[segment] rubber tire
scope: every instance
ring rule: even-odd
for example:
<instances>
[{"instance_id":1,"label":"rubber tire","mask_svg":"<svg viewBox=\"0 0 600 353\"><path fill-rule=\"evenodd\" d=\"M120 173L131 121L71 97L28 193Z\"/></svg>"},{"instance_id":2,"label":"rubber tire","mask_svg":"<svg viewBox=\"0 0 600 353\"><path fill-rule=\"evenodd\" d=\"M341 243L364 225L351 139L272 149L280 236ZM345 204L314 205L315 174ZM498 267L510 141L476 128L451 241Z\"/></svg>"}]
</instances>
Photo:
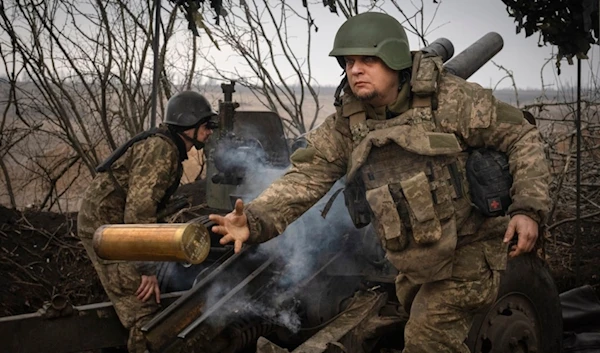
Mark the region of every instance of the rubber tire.
<instances>
[{"instance_id":1,"label":"rubber tire","mask_svg":"<svg viewBox=\"0 0 600 353\"><path fill-rule=\"evenodd\" d=\"M537 352L544 353L561 353L563 328L562 321L562 314L559 294L554 281L545 262L533 253L529 253L515 258L509 258L506 271L502 272L498 299L510 293L518 293L527 297L533 303L538 315L536 324L541 328L541 349ZM487 312L477 315L467 340L467 344L472 352L475 353L475 346L484 320L488 312L495 310L493 305Z\"/></svg>"}]
</instances>

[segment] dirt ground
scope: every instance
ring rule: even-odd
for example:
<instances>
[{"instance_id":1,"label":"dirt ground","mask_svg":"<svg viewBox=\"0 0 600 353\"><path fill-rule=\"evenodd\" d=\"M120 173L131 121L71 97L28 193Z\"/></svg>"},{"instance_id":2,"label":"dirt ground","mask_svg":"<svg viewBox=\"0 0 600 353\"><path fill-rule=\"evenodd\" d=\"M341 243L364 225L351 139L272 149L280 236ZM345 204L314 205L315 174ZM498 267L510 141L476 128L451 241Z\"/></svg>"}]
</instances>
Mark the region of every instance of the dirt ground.
<instances>
[{"instance_id":1,"label":"dirt ground","mask_svg":"<svg viewBox=\"0 0 600 353\"><path fill-rule=\"evenodd\" d=\"M6 316L34 312L43 306L43 302L51 299L53 295L62 294L68 297L73 304L78 305L103 301L107 298L83 247L76 237L76 215L29 211L22 213L0 206L0 284L0 316Z\"/></svg>"},{"instance_id":2,"label":"dirt ground","mask_svg":"<svg viewBox=\"0 0 600 353\"><path fill-rule=\"evenodd\" d=\"M588 222L582 221L581 226L581 238L579 252L574 244L575 240L575 226L574 222L565 224L558 227L553 230L550 237L546 242L546 257L551 268L554 279L560 292L582 285L587 284L591 285L600 297L600 224L596 222Z\"/></svg>"},{"instance_id":3,"label":"dirt ground","mask_svg":"<svg viewBox=\"0 0 600 353\"><path fill-rule=\"evenodd\" d=\"M76 213L64 214L31 210L20 212L0 206L0 284L0 317L35 312L55 295L60 294L66 296L74 306L100 302L108 300L94 269L76 235L77 217ZM197 216L194 209L202 206L205 201L205 182L199 181L181 186L174 196L187 198L194 207L175 214L171 218L177 222L184 222Z\"/></svg>"},{"instance_id":4,"label":"dirt ground","mask_svg":"<svg viewBox=\"0 0 600 353\"><path fill-rule=\"evenodd\" d=\"M76 215L33 211L19 212L0 206L0 284L0 317L35 312L54 295L59 294L67 296L73 305L81 305L108 300L94 270L76 236ZM574 223L567 223L555 228L546 243L546 255L560 293L581 284L591 284L600 295L600 243L597 239L600 235L600 225L596 222L582 222L581 254L577 258L574 245ZM187 193L203 196L202 185L195 187L191 185L183 189ZM195 199L194 204L200 203L204 200ZM577 269L579 273L580 282L577 282Z\"/></svg>"}]
</instances>

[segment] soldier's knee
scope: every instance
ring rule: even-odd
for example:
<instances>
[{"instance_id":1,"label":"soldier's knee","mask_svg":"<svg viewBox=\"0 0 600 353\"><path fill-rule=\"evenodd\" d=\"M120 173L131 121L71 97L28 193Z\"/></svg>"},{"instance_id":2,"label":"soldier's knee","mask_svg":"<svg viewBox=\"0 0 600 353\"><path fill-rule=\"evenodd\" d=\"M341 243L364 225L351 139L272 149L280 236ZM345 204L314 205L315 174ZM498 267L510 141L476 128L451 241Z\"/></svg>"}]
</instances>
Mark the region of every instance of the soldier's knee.
<instances>
[{"instance_id":1,"label":"soldier's knee","mask_svg":"<svg viewBox=\"0 0 600 353\"><path fill-rule=\"evenodd\" d=\"M414 321L411 324L409 319L405 331L405 346L402 353L428 353L432 352L441 353L470 353L469 349L464 343L466 336L463 329L453 330L447 330L440 328L432 327L430 323Z\"/></svg>"},{"instance_id":2,"label":"soldier's knee","mask_svg":"<svg viewBox=\"0 0 600 353\"><path fill-rule=\"evenodd\" d=\"M433 297L422 296L417 298L413 303L411 310L410 316L405 328L405 348L403 352L415 353L426 352L446 352L450 353L469 352L464 343L468 333L472 320L472 316L462 311L448 306L436 304Z\"/></svg>"}]
</instances>

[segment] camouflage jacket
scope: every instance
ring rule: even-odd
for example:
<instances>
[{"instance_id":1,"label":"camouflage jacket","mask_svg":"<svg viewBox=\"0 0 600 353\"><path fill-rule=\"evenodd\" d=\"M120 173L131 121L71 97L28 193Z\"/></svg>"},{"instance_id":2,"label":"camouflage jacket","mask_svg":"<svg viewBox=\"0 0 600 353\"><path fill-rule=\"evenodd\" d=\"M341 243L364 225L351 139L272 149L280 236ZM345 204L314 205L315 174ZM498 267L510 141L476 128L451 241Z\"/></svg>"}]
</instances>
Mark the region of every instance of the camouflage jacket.
<instances>
[{"instance_id":1,"label":"camouflage jacket","mask_svg":"<svg viewBox=\"0 0 600 353\"><path fill-rule=\"evenodd\" d=\"M550 201L548 191L549 174L542 143L536 128L525 120L521 111L494 98L490 91L449 74L440 74L435 96L437 105L435 111L419 108L414 95L410 99L410 105L396 110L393 118L359 102L348 91L344 96L338 111L327 118L323 124L307 135L308 147L297 151L292 155L292 168L246 207L251 234L250 242L263 242L279 234L293 221L324 195L336 180L347 174L349 179L361 174L374 148L392 145L399 147L410 155L430 156L445 155L456 156L464 171L464 155L468 148L487 147L507 153L514 181L511 191L513 202L508 211L509 215L526 214L538 222L543 221L549 209ZM497 258L491 259L492 267L502 269L506 255L498 251L507 222L507 218L484 219L469 207L458 222L433 224L445 232L454 233L453 239L446 237L448 243L444 245L453 251L443 254L446 259L452 256L459 234L464 239L476 240L481 233L492 233L499 240L490 255ZM386 237L384 229L396 225L376 220L386 215L375 215L375 225L384 246ZM391 251L400 257L393 263L401 268L404 259L400 253L405 249L401 246L396 249L386 248L389 257ZM428 278L441 279L449 274L441 270L440 274L424 274L415 282L426 282ZM396 161L389 161L388 165L410 166L414 160L404 159ZM367 117L355 125L351 121L360 113ZM403 89L398 96L409 96L409 89ZM442 208L434 208L438 219ZM376 196L374 202L382 202L382 197ZM426 251L421 257L425 259L430 256ZM398 268L408 272L415 270Z\"/></svg>"},{"instance_id":2,"label":"camouflage jacket","mask_svg":"<svg viewBox=\"0 0 600 353\"><path fill-rule=\"evenodd\" d=\"M106 172L98 173L86 190L82 199L78 219L78 235L82 238L92 238L96 229L102 225L107 224L140 223L156 223L160 206L165 204L170 195L179 184L181 177L181 163L187 156L185 145L180 138L170 138L161 134L156 134L134 144L119 158L114 162L111 168L112 172Z\"/></svg>"}]
</instances>

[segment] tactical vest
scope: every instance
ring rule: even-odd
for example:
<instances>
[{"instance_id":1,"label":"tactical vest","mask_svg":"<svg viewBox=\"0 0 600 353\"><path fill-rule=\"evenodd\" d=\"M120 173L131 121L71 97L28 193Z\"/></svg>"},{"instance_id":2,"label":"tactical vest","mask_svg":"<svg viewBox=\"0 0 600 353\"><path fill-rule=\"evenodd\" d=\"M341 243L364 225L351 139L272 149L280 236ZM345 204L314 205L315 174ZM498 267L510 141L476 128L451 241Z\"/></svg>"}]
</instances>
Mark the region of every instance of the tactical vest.
<instances>
[{"instance_id":1,"label":"tactical vest","mask_svg":"<svg viewBox=\"0 0 600 353\"><path fill-rule=\"evenodd\" d=\"M465 169L468 153L454 134L441 132L434 119L435 111L445 102L438 102L437 90L442 71L442 60L438 57L422 57L419 52L415 57L411 82L412 92L411 108L397 117L385 120L368 119L361 103L349 94L338 111L338 116L348 117L353 144L353 150L347 176L352 182L364 184L364 194L371 212L373 224L383 246L387 251L387 257L399 271L416 283L425 283L449 278L452 273L452 262L457 243L458 229L470 215L472 209Z\"/></svg>"},{"instance_id":2,"label":"tactical vest","mask_svg":"<svg viewBox=\"0 0 600 353\"><path fill-rule=\"evenodd\" d=\"M112 173L111 168L112 164L118 160L121 156L125 154L128 149L138 142L146 139L152 136L158 135L163 136L174 143L176 147L177 145L175 141L171 131L164 127L155 127L142 132L136 135L119 147L96 168L96 172L100 173L104 172L108 173L116 189L124 194L124 191L121 186ZM176 178L172 185L165 191L165 194L157 206L157 210L163 209L180 184L180 180L183 174L182 156L179 157ZM178 156L182 153L178 148Z\"/></svg>"}]
</instances>

